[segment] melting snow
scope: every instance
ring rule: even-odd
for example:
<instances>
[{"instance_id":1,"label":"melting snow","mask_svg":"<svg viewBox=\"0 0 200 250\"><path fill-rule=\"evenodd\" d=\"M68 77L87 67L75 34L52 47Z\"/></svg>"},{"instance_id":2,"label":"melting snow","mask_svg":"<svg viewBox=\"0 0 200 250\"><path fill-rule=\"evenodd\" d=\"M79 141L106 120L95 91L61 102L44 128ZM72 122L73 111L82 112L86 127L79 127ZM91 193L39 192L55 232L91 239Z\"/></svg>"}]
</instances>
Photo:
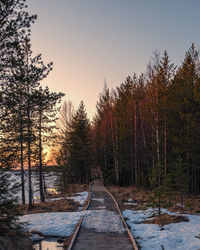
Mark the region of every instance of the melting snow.
<instances>
[{"instance_id":1,"label":"melting snow","mask_svg":"<svg viewBox=\"0 0 200 250\"><path fill-rule=\"evenodd\" d=\"M25 215L20 218L21 222L27 222L29 231L33 230L41 232L44 236L69 236L74 233L75 227L81 217L82 213L80 212L58 212L52 213L54 212L50 213L40 213Z\"/></svg>"},{"instance_id":2,"label":"melting snow","mask_svg":"<svg viewBox=\"0 0 200 250\"><path fill-rule=\"evenodd\" d=\"M35 234L31 234L30 237L32 240L33 241L39 241L45 239L45 237L44 236L40 236L40 235L33 233Z\"/></svg>"},{"instance_id":3,"label":"melting snow","mask_svg":"<svg viewBox=\"0 0 200 250\"><path fill-rule=\"evenodd\" d=\"M77 193L77 196L69 197L66 198L68 199L72 199L76 202L78 202L82 205L80 206L83 206L88 196L88 192L86 191L81 192Z\"/></svg>"},{"instance_id":4,"label":"melting snow","mask_svg":"<svg viewBox=\"0 0 200 250\"><path fill-rule=\"evenodd\" d=\"M41 213L25 215L21 217L20 221L28 223L28 230L32 232L32 230L41 232L45 236L53 236L62 237L69 236L74 233L75 227L82 215L84 215L83 223L83 227L94 230L98 232L105 232L124 233L125 231L122 221L120 216L115 212L104 210L88 210L80 212L71 212ZM33 239L37 239L34 234Z\"/></svg>"},{"instance_id":5,"label":"melting snow","mask_svg":"<svg viewBox=\"0 0 200 250\"><path fill-rule=\"evenodd\" d=\"M104 203L104 198L92 198L92 200L98 201L102 203Z\"/></svg>"},{"instance_id":6,"label":"melting snow","mask_svg":"<svg viewBox=\"0 0 200 250\"><path fill-rule=\"evenodd\" d=\"M120 233L124 233L125 231L120 215L115 212L106 210L90 210L92 211L87 211L86 215L84 217L82 224L83 227L94 230L98 232L107 232Z\"/></svg>"},{"instance_id":7,"label":"melting snow","mask_svg":"<svg viewBox=\"0 0 200 250\"><path fill-rule=\"evenodd\" d=\"M123 216L128 218L127 223L130 227L132 233L134 237L139 243L143 249L153 250L162 249L162 247L167 250L175 249L178 250L184 250L182 249L192 250L199 249L200 243L200 215L195 215L185 214L183 215L189 218L189 222L172 223L167 225L163 226L162 230L157 224L142 224L142 221L152 215L154 211L151 207L145 211L139 210L138 211L128 210L123 211ZM172 213L166 209L162 209L162 213L166 213L170 214L181 215L177 213Z\"/></svg>"},{"instance_id":8,"label":"melting snow","mask_svg":"<svg viewBox=\"0 0 200 250\"><path fill-rule=\"evenodd\" d=\"M98 209L106 209L106 207L104 206L98 206Z\"/></svg>"},{"instance_id":9,"label":"melting snow","mask_svg":"<svg viewBox=\"0 0 200 250\"><path fill-rule=\"evenodd\" d=\"M123 203L126 205L137 205L139 203L128 202Z\"/></svg>"},{"instance_id":10,"label":"melting snow","mask_svg":"<svg viewBox=\"0 0 200 250\"><path fill-rule=\"evenodd\" d=\"M46 202L50 202L59 200L67 198L68 197L60 197L56 198L49 198L45 199Z\"/></svg>"},{"instance_id":11,"label":"melting snow","mask_svg":"<svg viewBox=\"0 0 200 250\"><path fill-rule=\"evenodd\" d=\"M47 172L44 173L45 177L45 183L47 191L47 192L54 193L58 193L56 188L55 187L54 188L57 177L54 172L45 173ZM35 203L39 202L39 180L38 173L36 172L32 172L32 189L34 198L33 199ZM21 175L20 171L10 171L10 176L9 178L11 183L21 183ZM28 171L25 171L24 173L25 185L25 193L26 203L28 203ZM19 188L19 190L17 194L16 195L18 198L19 202L21 202L21 188Z\"/></svg>"}]
</instances>

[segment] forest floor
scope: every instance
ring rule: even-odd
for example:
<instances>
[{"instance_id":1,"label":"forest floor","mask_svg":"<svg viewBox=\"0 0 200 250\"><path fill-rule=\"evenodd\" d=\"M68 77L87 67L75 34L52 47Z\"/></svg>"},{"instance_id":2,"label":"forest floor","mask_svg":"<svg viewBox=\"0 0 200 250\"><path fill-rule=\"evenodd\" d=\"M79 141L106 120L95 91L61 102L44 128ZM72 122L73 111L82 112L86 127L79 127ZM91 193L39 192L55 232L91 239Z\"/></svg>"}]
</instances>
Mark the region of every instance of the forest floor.
<instances>
[{"instance_id":1,"label":"forest floor","mask_svg":"<svg viewBox=\"0 0 200 250\"><path fill-rule=\"evenodd\" d=\"M152 202L152 191L145 190L134 187L125 187L111 186L107 187L117 200L123 215L129 227L134 238L142 250L173 249L181 250L186 249L199 249L200 243L200 237L199 233L200 227L200 197L191 197L193 198L183 197L183 202L180 204L180 196L175 196L165 197L165 201L161 205L161 216L158 215L158 208L155 203Z\"/></svg>"},{"instance_id":2,"label":"forest floor","mask_svg":"<svg viewBox=\"0 0 200 250\"><path fill-rule=\"evenodd\" d=\"M27 205L19 205L20 212L22 215L20 218L20 222L27 223L27 230L29 237L33 240L34 246L33 244L34 249L65 249L68 244L70 238L73 233L78 222L82 215L82 211L87 203L87 201L89 198L88 194L89 190L89 185L85 184L71 184L65 192L59 192L48 193L45 198L45 202L39 202L33 204L33 208L29 210Z\"/></svg>"},{"instance_id":3,"label":"forest floor","mask_svg":"<svg viewBox=\"0 0 200 250\"><path fill-rule=\"evenodd\" d=\"M121 210L129 209L132 208L136 210L144 210L149 207L153 207L153 201L152 199L153 195L151 190L146 190L132 186L107 186L108 190L113 194L117 201L119 205ZM200 212L200 196L190 197L190 198L186 196L183 197L182 202L179 195L175 195L171 196L165 197L165 200L161 203L161 207L169 209L169 211L174 212L186 213L193 214L199 214Z\"/></svg>"},{"instance_id":4,"label":"forest floor","mask_svg":"<svg viewBox=\"0 0 200 250\"><path fill-rule=\"evenodd\" d=\"M80 204L80 199L69 199L76 196L81 193L89 190L89 185L85 184L71 184L70 186L69 184L67 191L60 193L47 193L45 200L47 202L40 202L33 204L33 208L29 210L28 208L28 204L24 205L20 204L19 206L19 210L22 215L39 213L56 212L71 212L79 210Z\"/></svg>"},{"instance_id":5,"label":"forest floor","mask_svg":"<svg viewBox=\"0 0 200 250\"><path fill-rule=\"evenodd\" d=\"M112 186L107 187L117 200L123 215L135 239L143 249L160 249L164 246L164 249L199 249L200 241L200 236L198 233L200 229L200 197L192 198L184 197L181 204L179 195L167 200L168 201L161 209L162 216L158 217L158 208L153 208L152 197L152 191L141 189L131 186L126 187ZM62 249L63 243L59 245L58 241L68 242L69 237L72 235L77 223L84 212L80 212L82 211L87 200L89 185L82 185L77 184L69 186L67 192L58 194L49 194L46 198L46 203L35 203L33 209L29 211L27 206L20 206L21 212L23 213L22 220L30 223L29 231L32 239L38 242L35 249L41 248L42 249ZM40 236L37 231L42 232ZM57 238L52 239L53 236Z\"/></svg>"}]
</instances>

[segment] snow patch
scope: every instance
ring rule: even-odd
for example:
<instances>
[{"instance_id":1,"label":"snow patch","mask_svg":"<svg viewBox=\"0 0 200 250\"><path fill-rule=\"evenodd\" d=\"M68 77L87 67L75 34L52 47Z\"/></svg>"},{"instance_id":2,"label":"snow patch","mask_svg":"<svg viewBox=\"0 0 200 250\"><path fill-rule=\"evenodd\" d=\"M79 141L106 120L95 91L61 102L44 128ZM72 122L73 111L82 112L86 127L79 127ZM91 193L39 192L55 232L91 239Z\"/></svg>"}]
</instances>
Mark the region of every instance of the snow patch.
<instances>
[{"instance_id":1,"label":"snow patch","mask_svg":"<svg viewBox=\"0 0 200 250\"><path fill-rule=\"evenodd\" d=\"M20 221L28 223L28 230L31 231L37 231L41 232L44 236L58 236L63 237L72 235L75 229L75 227L81 217L82 213L80 212L58 212L52 213L54 212L50 213L40 213L32 214L21 216Z\"/></svg>"},{"instance_id":2,"label":"snow patch","mask_svg":"<svg viewBox=\"0 0 200 250\"><path fill-rule=\"evenodd\" d=\"M57 189L55 188L55 184L57 177L55 173L53 172L44 172L45 180L45 184L47 192L52 193L58 193ZM36 203L40 202L39 187L39 176L37 172L33 171L32 174L32 186L33 198L33 202ZM9 179L11 183L15 184L16 183L21 183L21 172L19 171L9 171L10 175ZM26 203L28 203L28 171L24 171L25 197ZM20 187L16 196L18 198L18 202L21 203L21 189Z\"/></svg>"},{"instance_id":3,"label":"snow patch","mask_svg":"<svg viewBox=\"0 0 200 250\"><path fill-rule=\"evenodd\" d=\"M57 198L49 198L45 199L46 202L50 202L59 200L68 198L66 197L59 197Z\"/></svg>"},{"instance_id":4,"label":"snow patch","mask_svg":"<svg viewBox=\"0 0 200 250\"><path fill-rule=\"evenodd\" d=\"M128 202L123 203L126 205L137 205L139 203Z\"/></svg>"},{"instance_id":5,"label":"snow patch","mask_svg":"<svg viewBox=\"0 0 200 250\"><path fill-rule=\"evenodd\" d=\"M86 191L81 192L77 193L77 195L72 197L67 197L67 199L71 199L75 201L75 202L79 202L81 205L82 206L83 206L88 196L88 192Z\"/></svg>"},{"instance_id":6,"label":"snow patch","mask_svg":"<svg viewBox=\"0 0 200 250\"><path fill-rule=\"evenodd\" d=\"M44 239L46 237L42 236L41 236L37 234L32 234L29 236L32 240L33 241L39 241Z\"/></svg>"},{"instance_id":7,"label":"snow patch","mask_svg":"<svg viewBox=\"0 0 200 250\"><path fill-rule=\"evenodd\" d=\"M104 203L104 198L92 198L92 200L98 201L102 203Z\"/></svg>"},{"instance_id":8,"label":"snow patch","mask_svg":"<svg viewBox=\"0 0 200 250\"><path fill-rule=\"evenodd\" d=\"M125 231L120 215L115 212L106 210L88 210L84 217L82 224L83 227L94 230L98 232L105 232L120 233L124 233Z\"/></svg>"},{"instance_id":9,"label":"snow patch","mask_svg":"<svg viewBox=\"0 0 200 250\"><path fill-rule=\"evenodd\" d=\"M25 215L20 217L20 221L28 223L28 231L39 231L45 236L66 237L72 235L78 222L82 215L84 215L82 226L86 228L94 230L98 232L105 232L124 233L125 231L121 218L116 212L105 210L87 210L80 212L70 212L40 213ZM33 240L39 240L38 235L32 235Z\"/></svg>"},{"instance_id":10,"label":"snow patch","mask_svg":"<svg viewBox=\"0 0 200 250\"><path fill-rule=\"evenodd\" d=\"M190 249L194 250L199 249L200 243L200 236L198 239L198 234L200 231L200 215L182 214L188 218L189 222L172 223L164 226L162 228L156 224L142 224L142 221L147 219L154 214L155 210L151 208L144 211L140 210L136 211L130 210L126 210L122 212L124 217L128 218L127 223L130 227L132 233L134 237L139 243L144 250L153 250L162 249L162 245L165 250L177 249L175 250ZM167 213L173 215L181 215L178 213L173 213L166 209L162 209L162 213Z\"/></svg>"}]
</instances>

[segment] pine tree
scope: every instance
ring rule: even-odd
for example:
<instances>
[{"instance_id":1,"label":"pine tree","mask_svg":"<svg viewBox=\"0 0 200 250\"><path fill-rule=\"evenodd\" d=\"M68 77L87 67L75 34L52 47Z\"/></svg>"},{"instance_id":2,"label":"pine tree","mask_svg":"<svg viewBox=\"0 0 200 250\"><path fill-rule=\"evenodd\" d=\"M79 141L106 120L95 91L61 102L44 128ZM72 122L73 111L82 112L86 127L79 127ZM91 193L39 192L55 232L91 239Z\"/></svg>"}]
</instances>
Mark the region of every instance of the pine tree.
<instances>
[{"instance_id":1,"label":"pine tree","mask_svg":"<svg viewBox=\"0 0 200 250\"><path fill-rule=\"evenodd\" d=\"M69 149L68 145L70 130L71 132L71 127L70 125L72 121L72 118L74 114L74 107L71 101L66 102L66 100L61 107L61 108L59 112L59 118L57 122L56 144L57 146L58 144L59 152L57 153L56 160L58 165L61 166L61 174L58 179L59 180L59 184L58 185L60 186L61 190L66 191L67 187L67 186L71 181L70 175L69 156Z\"/></svg>"},{"instance_id":2,"label":"pine tree","mask_svg":"<svg viewBox=\"0 0 200 250\"><path fill-rule=\"evenodd\" d=\"M108 89L104 88L104 91L100 97L100 99L96 106L97 108L97 113L94 120L94 125L96 133L95 132L96 156L96 164L101 167L104 177L104 181L110 183L116 182L117 177L118 173L118 168L116 164L118 160L117 157L116 147L117 145L115 140L116 132L114 126L116 123L113 114L113 109L114 99L112 95Z\"/></svg>"},{"instance_id":3,"label":"pine tree","mask_svg":"<svg viewBox=\"0 0 200 250\"><path fill-rule=\"evenodd\" d=\"M40 54L34 57L32 57L31 45L28 37L27 36L23 42L18 43L16 52L11 56L12 67L10 67L9 81L6 84L3 90L4 104L5 110L9 111L9 118L11 126L9 127L8 132L12 138L15 143L19 143L21 164L22 182L22 202L24 203L25 199L24 192L24 181L23 170L24 160L26 157L25 152L27 155L27 163L29 170L29 207L32 208L32 195L31 172L31 161L33 145L36 141L37 137L36 133L37 119L36 119L38 112L37 108L40 101L38 101L39 86L41 81L47 76L52 68L52 63L48 63L46 67L43 62ZM52 101L51 105L49 104L48 108L52 107ZM6 125L6 115L4 118ZM5 133L4 129L4 136L6 139ZM47 108L48 107L44 105Z\"/></svg>"},{"instance_id":4,"label":"pine tree","mask_svg":"<svg viewBox=\"0 0 200 250\"><path fill-rule=\"evenodd\" d=\"M83 101L81 101L81 102L78 109L72 119L71 126L71 130L69 134L69 139L68 143L69 151L69 165L71 173L71 180L75 182L84 183L88 183L90 178L90 168L93 160L92 151L91 144L92 146L90 131L90 125L85 109Z\"/></svg>"},{"instance_id":5,"label":"pine tree","mask_svg":"<svg viewBox=\"0 0 200 250\"><path fill-rule=\"evenodd\" d=\"M13 84L12 77L12 57L16 52L18 45L19 40L24 38L30 31L30 25L37 19L36 15L30 16L26 10L26 5L25 0L13 0L11 1L0 1L0 94L1 98L0 103L0 119L1 127L0 125L1 136L4 132L4 136L1 138L3 142L2 147L3 145L4 149L8 148L9 150L7 154L10 152L11 156L16 158L17 147L13 143L11 130L13 132L12 125L14 124L9 122L10 126L6 125L6 120L10 120L10 111L13 107L13 102L10 102L11 92L8 97L5 93L8 83ZM22 192L22 198L23 204L25 201L24 192ZM4 137L6 132L6 134L10 139ZM6 145L7 143L14 146L13 147Z\"/></svg>"},{"instance_id":6,"label":"pine tree","mask_svg":"<svg viewBox=\"0 0 200 250\"><path fill-rule=\"evenodd\" d=\"M56 116L57 114L58 108L56 108L57 103L61 102L62 93L56 93L54 92L50 93L48 88L47 86L44 90L40 87L38 91L36 89L35 98L36 104L36 108L37 122L36 127L38 131L38 138L39 144L38 142L39 150L39 182L40 198L41 202L44 202L45 200L43 186L44 188L43 181L43 168L42 149L43 151L42 143L45 141L50 139L50 134L55 127Z\"/></svg>"},{"instance_id":7,"label":"pine tree","mask_svg":"<svg viewBox=\"0 0 200 250\"><path fill-rule=\"evenodd\" d=\"M17 202L16 194L17 194L19 188L19 184L18 183L14 184L14 185L10 183L9 178L10 175L8 171L4 168L4 169L0 167L0 235L3 235L7 233L11 230L22 230L22 226L19 222L18 218L19 214L18 209L16 204Z\"/></svg>"},{"instance_id":8,"label":"pine tree","mask_svg":"<svg viewBox=\"0 0 200 250\"><path fill-rule=\"evenodd\" d=\"M195 190L197 187L198 179L197 175L199 162L199 155L198 150L200 134L199 133L199 120L198 116L199 112L200 104L196 94L196 88L198 88L200 80L200 71L199 52L195 48L193 44L190 49L186 52L185 58L182 64L177 71L174 79L173 84L170 89L171 96L170 105L171 133L171 141L172 159L182 159L182 164L186 165L187 169L188 195L196 192Z\"/></svg>"}]
</instances>

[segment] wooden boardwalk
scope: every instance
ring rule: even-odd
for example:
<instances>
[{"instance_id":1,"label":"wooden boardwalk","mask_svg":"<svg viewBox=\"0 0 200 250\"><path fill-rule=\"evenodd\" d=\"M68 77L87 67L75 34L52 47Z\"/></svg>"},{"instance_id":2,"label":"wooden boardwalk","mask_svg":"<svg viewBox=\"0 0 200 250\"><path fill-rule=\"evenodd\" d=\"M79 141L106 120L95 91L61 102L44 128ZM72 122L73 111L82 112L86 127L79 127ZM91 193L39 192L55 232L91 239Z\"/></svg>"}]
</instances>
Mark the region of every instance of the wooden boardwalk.
<instances>
[{"instance_id":1,"label":"wooden boardwalk","mask_svg":"<svg viewBox=\"0 0 200 250\"><path fill-rule=\"evenodd\" d=\"M92 210L84 218L79 232L76 238L74 245L72 249L75 250L96 250L111 249L115 250L120 249L126 250L133 249L133 246L130 240L122 222L118 211L116 205L110 195L107 193L105 188L100 180L96 180L92 186L91 193L91 201L88 210ZM115 230L115 226L116 220L112 222L113 216L116 217L119 223L117 225L117 229L121 230ZM102 220L106 220L105 224L108 230L101 229L104 227L104 221ZM100 214L100 216L95 216L97 211L97 215Z\"/></svg>"}]
</instances>

